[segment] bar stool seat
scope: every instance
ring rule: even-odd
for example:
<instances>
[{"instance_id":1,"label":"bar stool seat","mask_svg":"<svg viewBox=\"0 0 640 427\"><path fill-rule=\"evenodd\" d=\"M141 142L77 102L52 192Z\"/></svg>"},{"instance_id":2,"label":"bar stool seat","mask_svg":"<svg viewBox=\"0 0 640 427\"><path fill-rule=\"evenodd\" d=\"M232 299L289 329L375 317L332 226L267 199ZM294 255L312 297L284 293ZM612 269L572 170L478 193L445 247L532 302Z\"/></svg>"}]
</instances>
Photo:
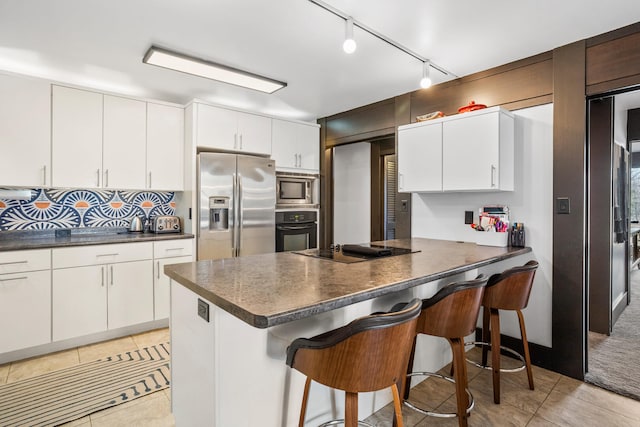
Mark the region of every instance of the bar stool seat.
<instances>
[{"instance_id":1,"label":"bar stool seat","mask_svg":"<svg viewBox=\"0 0 640 427\"><path fill-rule=\"evenodd\" d=\"M422 308L415 334L424 334L446 338L451 346L453 357L453 368L454 379L439 374L424 372L412 372L415 354L416 338L414 340L407 372L407 377L418 376L435 376L446 380L455 384L456 391L457 409L456 413L441 413L422 409L409 401L410 389L410 379L405 383L404 401L405 405L426 415L438 417L458 417L460 427L467 426L467 418L474 404L472 395L468 388L464 337L474 332L487 279L484 275L480 275L476 279L452 284L445 287L439 291L432 297L422 301Z\"/></svg>"},{"instance_id":2,"label":"bar stool seat","mask_svg":"<svg viewBox=\"0 0 640 427\"><path fill-rule=\"evenodd\" d=\"M483 309L483 317L482 342L473 342L467 344L482 345L482 363L470 362L479 367L492 370L494 402L500 404L500 372L518 372L526 369L530 389L534 391L534 384L524 318L521 310L527 307L536 270L539 265L537 261L532 260L521 266L514 267L501 273L492 275L488 281L482 303ZM500 325L499 310L507 310L516 311L518 317L523 346L523 355L510 348L501 345L500 334ZM522 362L521 366L511 369L501 369L500 358L501 350L505 351L516 357ZM487 365L487 354L491 347L491 365Z\"/></svg>"},{"instance_id":3,"label":"bar stool seat","mask_svg":"<svg viewBox=\"0 0 640 427\"><path fill-rule=\"evenodd\" d=\"M308 339L300 338L294 340L287 350L287 365L299 371L307 376L304 391L299 422L299 426L303 427L310 386L312 380L332 388L345 391L345 419L331 421L322 425L331 425L342 423L347 427L355 427L359 425L367 425L357 420L358 410L358 393L375 391L391 387L394 399L395 414L397 426L403 427L400 398L398 390L404 383L404 375L408 362L411 343L414 338L417 321L422 309L422 302L416 298L404 307L388 313L374 314L357 319L342 327Z\"/></svg>"}]
</instances>

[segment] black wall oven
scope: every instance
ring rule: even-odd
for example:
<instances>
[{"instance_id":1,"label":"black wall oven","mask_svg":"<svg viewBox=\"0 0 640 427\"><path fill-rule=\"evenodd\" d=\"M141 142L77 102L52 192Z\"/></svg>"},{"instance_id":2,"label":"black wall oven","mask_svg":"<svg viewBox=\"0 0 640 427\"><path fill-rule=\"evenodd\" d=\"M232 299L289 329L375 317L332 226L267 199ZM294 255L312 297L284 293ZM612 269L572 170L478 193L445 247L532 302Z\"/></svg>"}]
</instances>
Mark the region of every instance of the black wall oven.
<instances>
[{"instance_id":1,"label":"black wall oven","mask_svg":"<svg viewBox=\"0 0 640 427\"><path fill-rule=\"evenodd\" d=\"M276 213L276 252L305 250L317 247L317 211L280 211Z\"/></svg>"}]
</instances>

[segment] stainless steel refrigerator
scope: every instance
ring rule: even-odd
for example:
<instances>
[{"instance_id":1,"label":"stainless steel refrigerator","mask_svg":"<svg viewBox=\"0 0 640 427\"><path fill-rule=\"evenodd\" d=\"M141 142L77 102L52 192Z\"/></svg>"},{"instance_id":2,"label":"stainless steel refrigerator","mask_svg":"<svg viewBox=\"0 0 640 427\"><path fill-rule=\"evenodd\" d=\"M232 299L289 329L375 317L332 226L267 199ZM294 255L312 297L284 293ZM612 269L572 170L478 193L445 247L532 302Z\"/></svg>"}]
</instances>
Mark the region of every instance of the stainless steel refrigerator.
<instances>
[{"instance_id":1,"label":"stainless steel refrigerator","mask_svg":"<svg viewBox=\"0 0 640 427\"><path fill-rule=\"evenodd\" d=\"M275 205L276 201L275 182L275 162L269 159L251 156L221 153L199 153L197 159L199 196L198 205L197 260L227 258L255 254L275 252Z\"/></svg>"}]
</instances>

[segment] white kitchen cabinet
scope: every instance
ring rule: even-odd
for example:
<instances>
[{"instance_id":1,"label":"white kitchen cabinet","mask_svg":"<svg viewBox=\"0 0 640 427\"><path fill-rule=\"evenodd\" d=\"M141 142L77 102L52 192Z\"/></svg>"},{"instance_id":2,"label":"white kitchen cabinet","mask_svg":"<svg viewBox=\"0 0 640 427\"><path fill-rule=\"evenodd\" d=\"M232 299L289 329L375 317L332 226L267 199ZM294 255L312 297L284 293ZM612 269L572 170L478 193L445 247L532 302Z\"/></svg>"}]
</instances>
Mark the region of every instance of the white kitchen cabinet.
<instances>
[{"instance_id":1,"label":"white kitchen cabinet","mask_svg":"<svg viewBox=\"0 0 640 427\"><path fill-rule=\"evenodd\" d=\"M53 330L53 340L56 341L141 323L153 320L153 283L152 242L74 247L53 249L52 257L53 271L53 299L52 308Z\"/></svg>"},{"instance_id":2,"label":"white kitchen cabinet","mask_svg":"<svg viewBox=\"0 0 640 427\"><path fill-rule=\"evenodd\" d=\"M484 109L426 122L402 126L398 127L398 157L399 191L406 192L427 192L486 191L513 191L514 161L514 118L511 113L498 107Z\"/></svg>"},{"instance_id":3,"label":"white kitchen cabinet","mask_svg":"<svg viewBox=\"0 0 640 427\"><path fill-rule=\"evenodd\" d=\"M443 187L444 191L513 190L514 137L514 116L499 107L463 114L443 123Z\"/></svg>"},{"instance_id":4,"label":"white kitchen cabinet","mask_svg":"<svg viewBox=\"0 0 640 427\"><path fill-rule=\"evenodd\" d=\"M198 147L258 154L271 155L271 118L197 103L193 105L196 111L196 143Z\"/></svg>"},{"instance_id":5,"label":"white kitchen cabinet","mask_svg":"<svg viewBox=\"0 0 640 427\"><path fill-rule=\"evenodd\" d=\"M291 122L277 119L272 119L272 157L276 162L276 170L284 171L319 174L319 127L314 125Z\"/></svg>"},{"instance_id":6,"label":"white kitchen cabinet","mask_svg":"<svg viewBox=\"0 0 640 427\"><path fill-rule=\"evenodd\" d=\"M193 240L189 239L180 239L154 242L154 316L155 320L165 319L169 317L170 293L170 278L164 274L164 265L171 264L192 262L193 244Z\"/></svg>"},{"instance_id":7,"label":"white kitchen cabinet","mask_svg":"<svg viewBox=\"0 0 640 427\"><path fill-rule=\"evenodd\" d=\"M51 86L47 81L2 74L0 75L0 132L0 186L40 187L51 185Z\"/></svg>"},{"instance_id":8,"label":"white kitchen cabinet","mask_svg":"<svg viewBox=\"0 0 640 427\"><path fill-rule=\"evenodd\" d=\"M135 189L144 189L146 176L145 171L146 145L146 102L108 95L104 95L102 164L103 182L102 187L116 189L126 188Z\"/></svg>"},{"instance_id":9,"label":"white kitchen cabinet","mask_svg":"<svg viewBox=\"0 0 640 427\"><path fill-rule=\"evenodd\" d=\"M398 192L435 192L442 191L442 122L427 125L398 130Z\"/></svg>"},{"instance_id":10,"label":"white kitchen cabinet","mask_svg":"<svg viewBox=\"0 0 640 427\"><path fill-rule=\"evenodd\" d=\"M146 188L153 190L184 191L183 165L184 151L184 108L151 103L147 103L147 128L146 161L147 180Z\"/></svg>"},{"instance_id":11,"label":"white kitchen cabinet","mask_svg":"<svg viewBox=\"0 0 640 427\"><path fill-rule=\"evenodd\" d=\"M0 354L29 347L45 344L51 342L51 278L50 265L51 253L50 249L40 250L16 251L0 253L0 326Z\"/></svg>"},{"instance_id":12,"label":"white kitchen cabinet","mask_svg":"<svg viewBox=\"0 0 640 427\"><path fill-rule=\"evenodd\" d=\"M52 85L52 186L61 187L97 188L102 185L102 145L103 95L99 93Z\"/></svg>"}]
</instances>

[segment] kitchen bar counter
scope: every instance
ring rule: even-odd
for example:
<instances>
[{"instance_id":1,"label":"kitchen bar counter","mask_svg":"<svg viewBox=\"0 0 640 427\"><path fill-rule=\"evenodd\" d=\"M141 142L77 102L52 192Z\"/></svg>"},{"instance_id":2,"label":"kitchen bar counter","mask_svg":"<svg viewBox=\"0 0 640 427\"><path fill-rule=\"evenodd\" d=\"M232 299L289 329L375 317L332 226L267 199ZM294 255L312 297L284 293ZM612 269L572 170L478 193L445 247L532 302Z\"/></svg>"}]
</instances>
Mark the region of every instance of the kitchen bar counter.
<instances>
[{"instance_id":1,"label":"kitchen bar counter","mask_svg":"<svg viewBox=\"0 0 640 427\"><path fill-rule=\"evenodd\" d=\"M13 231L5 231L0 233L0 252L33 249L40 249L64 247L91 245L100 245L104 244L170 240L177 239L190 239L194 237L192 234L180 233L166 233L162 234L150 233L138 233L128 232L126 228L97 228L95 229L73 229L69 237L55 237L55 230Z\"/></svg>"},{"instance_id":2,"label":"kitchen bar counter","mask_svg":"<svg viewBox=\"0 0 640 427\"><path fill-rule=\"evenodd\" d=\"M389 246L409 248L421 251L416 253L346 264L301 255L289 252L168 266L164 268L167 275L195 293L254 327L266 328L409 288L529 252L531 248L493 247L459 242L416 238L412 239L384 241Z\"/></svg>"},{"instance_id":3,"label":"kitchen bar counter","mask_svg":"<svg viewBox=\"0 0 640 427\"><path fill-rule=\"evenodd\" d=\"M340 327L357 318L378 311L388 310L397 302L430 297L439 289L453 282L475 278L478 273L491 274L504 270L507 264L523 264L531 258L531 248L505 248L419 238L383 242L389 246L412 248L420 252L347 264L287 252L165 266L165 272L171 279L172 410L178 427L195 426L246 426L279 427L297 425L305 377L285 364L286 348L295 338L312 336ZM343 394L334 392L319 384L312 383L305 426L315 426L340 416L344 407ZM417 338L415 370L436 372L452 359L447 340L422 335ZM360 418L365 418L391 401L391 392L385 390L360 394L358 406Z\"/></svg>"}]
</instances>

